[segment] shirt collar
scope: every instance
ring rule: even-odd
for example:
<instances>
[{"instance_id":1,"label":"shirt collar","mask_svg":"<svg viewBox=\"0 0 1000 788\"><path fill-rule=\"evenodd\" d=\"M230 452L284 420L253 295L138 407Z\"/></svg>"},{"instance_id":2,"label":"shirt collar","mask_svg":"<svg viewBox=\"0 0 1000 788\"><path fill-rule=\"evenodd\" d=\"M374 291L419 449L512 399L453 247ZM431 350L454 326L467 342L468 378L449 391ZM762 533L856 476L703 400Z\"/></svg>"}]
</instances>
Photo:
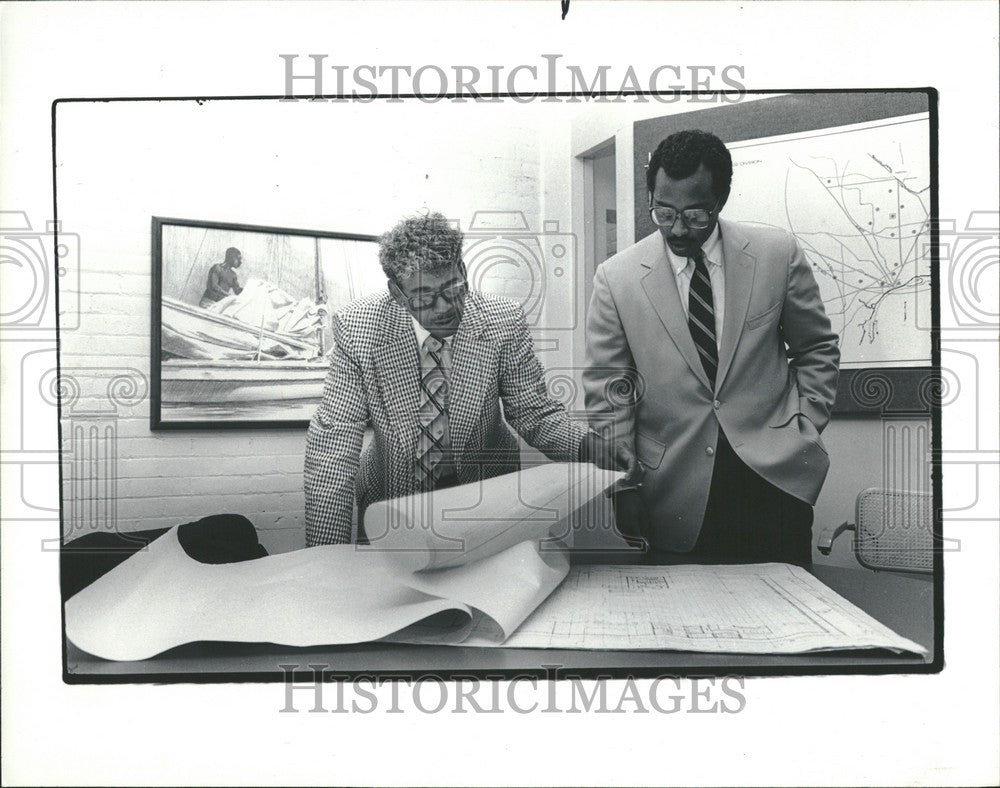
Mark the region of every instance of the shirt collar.
<instances>
[{"instance_id":1,"label":"shirt collar","mask_svg":"<svg viewBox=\"0 0 1000 788\"><path fill-rule=\"evenodd\" d=\"M426 340L430 336L430 332L426 329L411 315L411 320L418 347L422 349Z\"/></svg>"},{"instance_id":2,"label":"shirt collar","mask_svg":"<svg viewBox=\"0 0 1000 788\"><path fill-rule=\"evenodd\" d=\"M720 226L717 222L715 228L702 246L707 264L721 266L722 262L720 253L721 241ZM688 258L679 256L674 254L664 238L663 244L670 264L676 276L680 274L688 265Z\"/></svg>"},{"instance_id":3,"label":"shirt collar","mask_svg":"<svg viewBox=\"0 0 1000 788\"><path fill-rule=\"evenodd\" d=\"M411 315L411 320L418 347L423 354L424 344L429 336L431 336L430 332L425 328ZM444 347L448 346L453 337L449 337L439 340Z\"/></svg>"}]
</instances>

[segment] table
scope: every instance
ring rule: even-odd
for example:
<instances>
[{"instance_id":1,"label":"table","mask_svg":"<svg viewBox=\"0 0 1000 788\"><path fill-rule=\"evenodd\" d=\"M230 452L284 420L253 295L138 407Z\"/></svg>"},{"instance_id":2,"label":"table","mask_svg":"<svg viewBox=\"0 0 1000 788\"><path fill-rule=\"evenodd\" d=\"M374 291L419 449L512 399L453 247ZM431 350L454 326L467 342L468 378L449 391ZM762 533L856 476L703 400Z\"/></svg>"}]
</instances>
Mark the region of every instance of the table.
<instances>
[{"instance_id":1,"label":"table","mask_svg":"<svg viewBox=\"0 0 1000 788\"><path fill-rule=\"evenodd\" d=\"M809 570L823 583L902 636L918 642L929 650L928 657L878 650L782 655L752 655L667 651L595 651L487 648L369 643L351 646L294 648L271 644L197 643L180 646L149 660L117 663L90 656L66 642L65 679L68 683L119 683L177 681L284 681L291 670L296 681L311 681L314 675L308 665L326 665L326 678L436 675L442 678L465 676L484 678L541 677L620 677L757 675L883 673L927 673L939 671L944 664L935 619L935 584L931 576L816 565ZM300 666L282 670L281 665Z\"/></svg>"}]
</instances>

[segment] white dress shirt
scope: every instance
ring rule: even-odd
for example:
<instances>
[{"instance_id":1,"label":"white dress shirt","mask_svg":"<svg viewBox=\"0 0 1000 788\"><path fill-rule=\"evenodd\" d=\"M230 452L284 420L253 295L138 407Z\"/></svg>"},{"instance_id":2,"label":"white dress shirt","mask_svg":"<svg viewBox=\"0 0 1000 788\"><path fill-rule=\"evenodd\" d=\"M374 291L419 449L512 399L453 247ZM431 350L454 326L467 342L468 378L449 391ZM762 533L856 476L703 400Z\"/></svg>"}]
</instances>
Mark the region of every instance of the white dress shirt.
<instances>
[{"instance_id":1,"label":"white dress shirt","mask_svg":"<svg viewBox=\"0 0 1000 788\"><path fill-rule=\"evenodd\" d=\"M724 263L720 231L718 223L702 247L712 287L716 345L719 346L722 334L725 303L725 290ZM685 316L688 312L690 285L695 266L692 259L675 255L664 240L664 246L668 259L673 270Z\"/></svg>"}]
</instances>

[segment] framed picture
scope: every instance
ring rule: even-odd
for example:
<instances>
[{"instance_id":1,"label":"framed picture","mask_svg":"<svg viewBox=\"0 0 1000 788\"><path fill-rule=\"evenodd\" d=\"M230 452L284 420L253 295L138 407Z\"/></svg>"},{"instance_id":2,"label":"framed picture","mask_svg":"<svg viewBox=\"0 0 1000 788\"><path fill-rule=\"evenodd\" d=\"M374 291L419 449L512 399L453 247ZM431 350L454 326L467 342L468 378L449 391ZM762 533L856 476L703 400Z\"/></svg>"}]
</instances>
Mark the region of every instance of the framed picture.
<instances>
[{"instance_id":1,"label":"framed picture","mask_svg":"<svg viewBox=\"0 0 1000 788\"><path fill-rule=\"evenodd\" d=\"M332 339L329 316L351 300L385 289L385 278L378 263L378 240L375 236L152 217L151 429L184 429L306 426L320 401Z\"/></svg>"}]
</instances>

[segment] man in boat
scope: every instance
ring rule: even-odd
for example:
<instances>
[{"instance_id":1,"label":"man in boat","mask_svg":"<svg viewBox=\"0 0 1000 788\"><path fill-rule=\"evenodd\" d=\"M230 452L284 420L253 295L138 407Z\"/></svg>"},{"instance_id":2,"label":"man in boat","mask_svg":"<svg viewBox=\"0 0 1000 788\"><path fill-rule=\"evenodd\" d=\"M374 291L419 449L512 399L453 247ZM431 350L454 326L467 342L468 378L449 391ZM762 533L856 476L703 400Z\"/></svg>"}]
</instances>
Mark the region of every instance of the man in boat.
<instances>
[{"instance_id":1,"label":"man in boat","mask_svg":"<svg viewBox=\"0 0 1000 788\"><path fill-rule=\"evenodd\" d=\"M563 406L549 395L522 308L513 301L469 289L462 253L463 234L438 213L403 220L381 238L379 258L388 280L387 292L354 301L332 317L334 347L322 401L308 428L304 474L307 546L350 542L354 503L358 508L358 542L367 542L363 521L365 508L377 501L469 483L520 470L519 445L508 424L528 443L553 460L594 462L604 467L636 471L636 461L629 447L617 447L570 419ZM374 433L369 446L362 448L366 428Z\"/></svg>"},{"instance_id":2,"label":"man in boat","mask_svg":"<svg viewBox=\"0 0 1000 788\"><path fill-rule=\"evenodd\" d=\"M242 264L242 258L240 249L231 247L226 250L224 262L213 265L209 271L206 288L199 305L204 308L208 307L233 293L239 295L243 289L239 284L236 271Z\"/></svg>"}]
</instances>

